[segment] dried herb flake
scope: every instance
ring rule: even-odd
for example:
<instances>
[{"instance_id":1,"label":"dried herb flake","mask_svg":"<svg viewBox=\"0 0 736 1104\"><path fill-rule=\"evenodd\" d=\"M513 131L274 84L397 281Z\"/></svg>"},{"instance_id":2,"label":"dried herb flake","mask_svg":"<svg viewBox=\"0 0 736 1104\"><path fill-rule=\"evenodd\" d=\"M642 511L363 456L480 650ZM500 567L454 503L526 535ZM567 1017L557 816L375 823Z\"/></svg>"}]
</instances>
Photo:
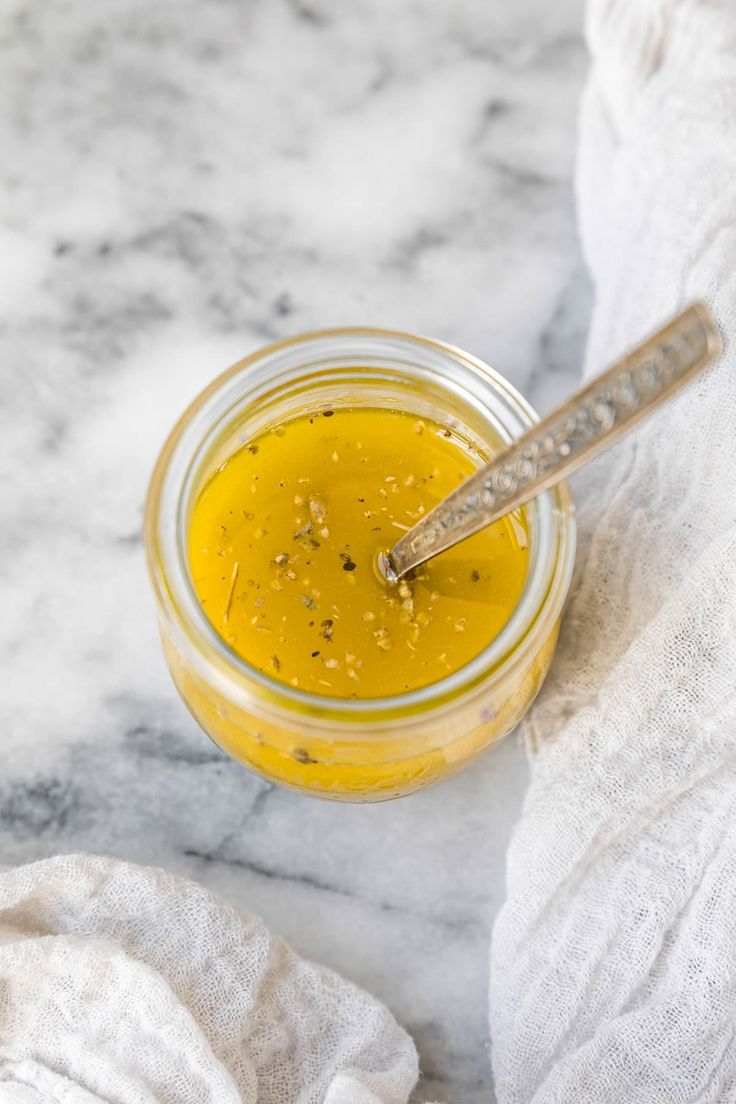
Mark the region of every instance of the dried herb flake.
<instances>
[{"instance_id":1,"label":"dried herb flake","mask_svg":"<svg viewBox=\"0 0 736 1104\"><path fill-rule=\"evenodd\" d=\"M305 537L309 537L313 530L313 523L310 519L301 529L296 531L293 535L293 540L299 540Z\"/></svg>"},{"instance_id":2,"label":"dried herb flake","mask_svg":"<svg viewBox=\"0 0 736 1104\"><path fill-rule=\"evenodd\" d=\"M295 748L292 753L295 760L303 764L312 764L318 761L312 758L306 750L302 748Z\"/></svg>"},{"instance_id":3,"label":"dried herb flake","mask_svg":"<svg viewBox=\"0 0 736 1104\"><path fill-rule=\"evenodd\" d=\"M321 635L328 641L332 639L334 621L328 618L321 622Z\"/></svg>"}]
</instances>

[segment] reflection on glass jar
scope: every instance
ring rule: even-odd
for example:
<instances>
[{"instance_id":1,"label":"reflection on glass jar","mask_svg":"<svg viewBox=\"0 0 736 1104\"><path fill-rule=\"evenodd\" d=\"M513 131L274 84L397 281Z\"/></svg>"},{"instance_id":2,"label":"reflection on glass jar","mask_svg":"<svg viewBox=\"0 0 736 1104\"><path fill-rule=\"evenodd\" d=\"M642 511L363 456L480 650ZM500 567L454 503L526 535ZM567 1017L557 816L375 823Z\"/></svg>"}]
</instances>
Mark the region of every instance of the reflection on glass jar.
<instances>
[{"instance_id":1,"label":"reflection on glass jar","mask_svg":"<svg viewBox=\"0 0 736 1104\"><path fill-rule=\"evenodd\" d=\"M438 424L471 470L534 422L534 412L506 381L474 358L440 342L384 331L351 329L320 332L280 343L245 359L214 382L185 413L165 445L152 479L146 513L146 545L166 657L179 692L198 722L220 747L264 777L318 796L355 801L380 800L407 794L449 775L511 730L525 714L549 669L574 558L574 523L568 489L562 484L528 504L516 529L523 534L524 567L501 618L479 603L468 607L472 633L448 641L442 652L437 620L423 635L417 601L437 599L431 568L403 602L390 597L392 628L413 652L426 648L427 683L417 679L417 655L397 649L386 656L382 627L360 636L361 642L375 638L379 648L361 674L356 640L365 627L344 618L339 660L310 636L331 623L302 610L304 642L320 671L352 690L332 691L330 678L311 678L312 668L289 667L289 642L284 637L282 660L254 639L236 633L233 601L242 555L230 541L216 551L223 561L195 556L201 545L197 507L216 485L217 474L249 444L264 477L289 454L251 444L269 431L295 426L294 442L302 428L327 412L333 428L358 413L370 430L369 411L397 434L405 414L418 431ZM339 585L349 596L349 582L358 594L368 581L338 542L339 524L346 525L348 464L334 463L334 487L306 502L282 478L265 495L273 500L284 481L295 525L307 518L283 553L268 546L267 530L258 527L277 594L255 600L254 627L271 608L287 609L290 582L304 569L303 553L291 553L307 538L315 550L312 573L331 555L342 557ZM375 503L361 501L362 512L349 518L351 534L364 516L372 521L394 516L388 507L416 499L413 473L401 479L391 474ZM215 561L223 574L212 577L218 612L207 606L206 571ZM323 600L323 586L298 595L308 608ZM341 504L334 527L323 514L330 498ZM309 484L308 441L305 437L304 484ZM465 632L469 616L454 619L456 630ZM244 473L253 459L245 454L239 462ZM366 536L382 529L366 520ZM375 472L378 462L373 456L365 472ZM349 669L336 672L346 654ZM426 446L417 438L417 458Z\"/></svg>"}]
</instances>

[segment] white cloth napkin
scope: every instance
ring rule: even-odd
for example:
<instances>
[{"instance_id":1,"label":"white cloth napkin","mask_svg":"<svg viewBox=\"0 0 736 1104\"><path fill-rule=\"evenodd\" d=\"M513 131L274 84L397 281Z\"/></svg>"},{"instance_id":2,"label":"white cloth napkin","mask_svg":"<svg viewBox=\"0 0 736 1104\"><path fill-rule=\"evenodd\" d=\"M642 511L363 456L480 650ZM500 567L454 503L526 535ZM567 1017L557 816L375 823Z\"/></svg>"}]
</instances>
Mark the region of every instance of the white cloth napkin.
<instances>
[{"instance_id":1,"label":"white cloth napkin","mask_svg":"<svg viewBox=\"0 0 736 1104\"><path fill-rule=\"evenodd\" d=\"M736 1101L736 3L732 0L592 0L587 17L593 68L583 104L578 177L581 233L597 296L587 366L594 373L686 302L701 297L712 306L727 342L726 354L705 378L585 474L578 496L581 543L575 585L554 670L531 720L532 781L508 858L508 898L495 927L491 971L491 1032L498 1101L663 1104Z\"/></svg>"},{"instance_id":2,"label":"white cloth napkin","mask_svg":"<svg viewBox=\"0 0 736 1104\"><path fill-rule=\"evenodd\" d=\"M0 874L0 1103L10 1104L310 1104L404 1104L416 1079L416 1055L410 1039L377 1001L328 970L302 960L254 919L244 916L197 885L161 871L90 856L67 856L37 863Z\"/></svg>"}]
</instances>

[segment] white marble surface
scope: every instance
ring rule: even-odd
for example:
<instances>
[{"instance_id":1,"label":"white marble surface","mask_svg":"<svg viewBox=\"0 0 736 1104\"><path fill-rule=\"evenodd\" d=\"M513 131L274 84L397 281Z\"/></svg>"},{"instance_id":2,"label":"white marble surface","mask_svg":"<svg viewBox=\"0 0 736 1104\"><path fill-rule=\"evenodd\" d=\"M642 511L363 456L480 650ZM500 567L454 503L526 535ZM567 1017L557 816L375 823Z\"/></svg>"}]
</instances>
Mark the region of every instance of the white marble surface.
<instances>
[{"instance_id":1,"label":"white marble surface","mask_svg":"<svg viewBox=\"0 0 736 1104\"><path fill-rule=\"evenodd\" d=\"M492 1096L486 1023L488 932L503 894L505 844L522 800L526 767L514 738L463 776L429 793L380 807L339 807L269 788L214 751L176 698L160 656L139 536L145 486L156 452L179 411L217 371L266 341L311 327L360 322L431 333L464 346L502 370L542 408L573 385L590 301L574 235L571 179L576 103L585 68L579 1L353 0L348 5L315 0L112 0L104 4L7 0L0 9L0 566L0 860L11 863L66 849L98 850L186 872L262 916L306 954L335 966L385 999L418 1042L425 1078L416 1098L478 1104Z\"/></svg>"}]
</instances>

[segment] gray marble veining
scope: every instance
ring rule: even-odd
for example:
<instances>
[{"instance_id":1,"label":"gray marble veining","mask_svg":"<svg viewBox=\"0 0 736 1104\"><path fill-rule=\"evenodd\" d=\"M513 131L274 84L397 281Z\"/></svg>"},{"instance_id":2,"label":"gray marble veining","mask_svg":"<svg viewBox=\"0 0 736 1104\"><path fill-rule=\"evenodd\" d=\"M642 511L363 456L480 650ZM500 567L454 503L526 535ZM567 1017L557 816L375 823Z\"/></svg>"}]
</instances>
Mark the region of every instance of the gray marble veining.
<instances>
[{"instance_id":1,"label":"gray marble veining","mask_svg":"<svg viewBox=\"0 0 736 1104\"><path fill-rule=\"evenodd\" d=\"M497 367L543 409L573 388L579 368L590 297L575 238L571 181L577 101L585 69L580 3L407 1L237 0L40 4L9 0L0 11L0 756L0 860L10 863L79 847L184 871L260 915L306 954L331 964L384 999L417 1040L425 1076L416 1098L478 1104L492 1096L486 1017L489 931L503 893L505 844L522 800L526 767L513 738L461 777L433 791L384 806L343 807L294 796L257 780L213 749L176 698L160 655L139 538L145 485L158 449L180 410L216 372L266 341L306 329L339 324L371 324L429 333L464 346Z\"/></svg>"}]
</instances>

